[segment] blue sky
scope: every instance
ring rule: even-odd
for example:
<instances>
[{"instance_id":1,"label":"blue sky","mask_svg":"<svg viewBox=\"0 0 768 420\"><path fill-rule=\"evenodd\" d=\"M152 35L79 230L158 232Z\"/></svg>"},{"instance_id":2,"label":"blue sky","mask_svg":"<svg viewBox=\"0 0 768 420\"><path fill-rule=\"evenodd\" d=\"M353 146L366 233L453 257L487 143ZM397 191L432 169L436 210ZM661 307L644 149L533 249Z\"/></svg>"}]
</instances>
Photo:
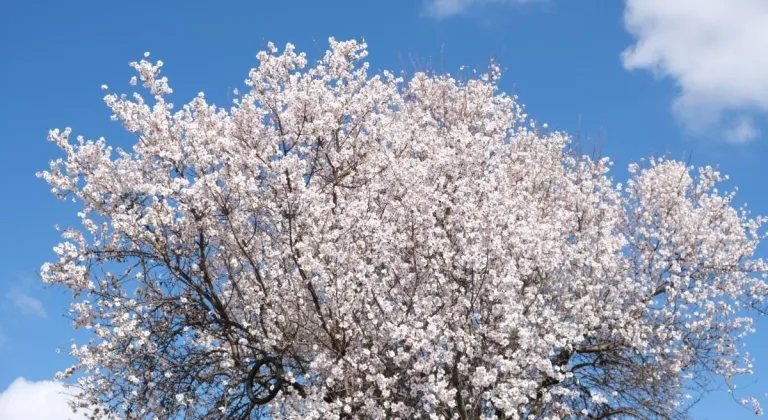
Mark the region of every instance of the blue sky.
<instances>
[{"instance_id":1,"label":"blue sky","mask_svg":"<svg viewBox=\"0 0 768 420\"><path fill-rule=\"evenodd\" d=\"M75 205L56 200L35 174L60 154L46 139L48 129L72 126L75 133L119 143L127 141L102 101L101 83L118 92L130 92L128 62L140 59L144 50L163 60L178 103L187 101L200 91L217 104L226 105L232 88L242 87L249 69L256 64L255 55L269 40L281 45L289 41L316 58L327 48L327 38L365 38L370 47L370 61L374 69L410 70L412 60L454 73L461 65L483 69L493 56L506 69L501 84L504 91L518 94L533 118L574 135L590 151L594 145L616 161L617 180L623 180L627 163L652 154L691 159L694 164L719 166L739 188L739 203L747 202L755 214L768 214L768 200L764 193L768 176L763 159L768 156L766 113L768 104L768 35L766 2L751 0L613 0L420 0L377 2L345 1L152 1L4 0L0 6L0 130L3 203L0 207L0 331L0 391L11 388L0 396L0 414L50 391L52 384L42 383L71 362L66 355L53 352L58 347L67 348L74 334L66 317L67 295L63 289L42 286L37 277L39 266L50 257L59 237L53 226L75 223ZM768 405L768 321L757 321L758 332L749 342L756 360L756 375L741 383ZM752 418L723 391L707 396L693 412L696 419Z\"/></svg>"}]
</instances>

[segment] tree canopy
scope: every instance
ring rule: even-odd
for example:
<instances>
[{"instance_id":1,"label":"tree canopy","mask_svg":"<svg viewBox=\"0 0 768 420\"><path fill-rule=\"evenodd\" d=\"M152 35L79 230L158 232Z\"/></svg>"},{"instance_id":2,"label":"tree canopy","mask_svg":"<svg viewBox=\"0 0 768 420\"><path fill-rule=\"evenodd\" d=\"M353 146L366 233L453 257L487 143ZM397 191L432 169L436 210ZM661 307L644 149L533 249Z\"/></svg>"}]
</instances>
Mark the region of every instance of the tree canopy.
<instances>
[{"instance_id":1,"label":"tree canopy","mask_svg":"<svg viewBox=\"0 0 768 420\"><path fill-rule=\"evenodd\" d=\"M403 418L445 419L684 418L690 405L715 382L750 373L751 360L740 344L753 327L753 316L766 311L766 262L754 256L764 221L733 205L734 192L721 193L716 186L727 177L710 167L696 168L668 158L652 158L631 166L624 186L609 175L610 160L576 154L568 134L537 126L514 98L498 90L499 67L469 78L420 71L407 78L386 71L370 75L364 42L330 40L330 50L313 65L289 43L281 53L271 43L228 109L210 105L202 94L176 111L167 99L172 92L158 62L133 62L140 83L152 96L107 94L105 102L136 141L131 150L112 149L104 139L71 141L71 129L51 131L49 138L67 154L40 173L56 195L82 204L82 227L65 229L54 260L42 267L44 281L63 285L73 293L71 311L76 327L92 331L92 340L71 347L76 364L61 374L82 389L75 405L96 408L94 417L114 415L130 418ZM760 412L755 398L742 401Z\"/></svg>"}]
</instances>

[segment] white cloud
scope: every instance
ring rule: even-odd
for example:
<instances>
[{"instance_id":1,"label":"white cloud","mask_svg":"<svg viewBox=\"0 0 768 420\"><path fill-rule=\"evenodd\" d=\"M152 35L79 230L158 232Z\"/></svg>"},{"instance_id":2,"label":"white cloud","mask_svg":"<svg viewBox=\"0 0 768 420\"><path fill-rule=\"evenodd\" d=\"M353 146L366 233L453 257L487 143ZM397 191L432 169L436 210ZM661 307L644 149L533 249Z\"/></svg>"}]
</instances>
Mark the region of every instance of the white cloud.
<instances>
[{"instance_id":1,"label":"white cloud","mask_svg":"<svg viewBox=\"0 0 768 420\"><path fill-rule=\"evenodd\" d=\"M43 318L47 316L45 309L41 301L18 290L12 290L6 294L6 298L10 300L17 309L26 315L38 316Z\"/></svg>"},{"instance_id":2,"label":"white cloud","mask_svg":"<svg viewBox=\"0 0 768 420\"><path fill-rule=\"evenodd\" d=\"M542 0L425 0L424 10L427 15L438 19L450 17L461 13L474 6L492 3L499 3L518 4L529 3Z\"/></svg>"},{"instance_id":3,"label":"white cloud","mask_svg":"<svg viewBox=\"0 0 768 420\"><path fill-rule=\"evenodd\" d=\"M626 29L636 42L621 55L626 70L642 69L650 71L660 78L671 78L681 90L673 108L676 114L687 127L695 132L705 132L719 127L721 134L732 141L743 142L753 139L759 135L755 126L744 116L756 112L768 112L768 1L762 0L626 0L624 19ZM725 115L735 115L734 121L725 121Z\"/></svg>"},{"instance_id":4,"label":"white cloud","mask_svg":"<svg viewBox=\"0 0 768 420\"><path fill-rule=\"evenodd\" d=\"M748 142L758 137L759 133L755 125L754 121L748 118L741 118L731 126L725 129L724 134L727 141L738 144Z\"/></svg>"},{"instance_id":5,"label":"white cloud","mask_svg":"<svg viewBox=\"0 0 768 420\"><path fill-rule=\"evenodd\" d=\"M67 405L67 401L71 398L72 390L67 390L62 383L53 381L30 382L23 378L17 378L7 389L0 394L0 420L86 420L86 415L82 412L73 413L72 409Z\"/></svg>"}]
</instances>

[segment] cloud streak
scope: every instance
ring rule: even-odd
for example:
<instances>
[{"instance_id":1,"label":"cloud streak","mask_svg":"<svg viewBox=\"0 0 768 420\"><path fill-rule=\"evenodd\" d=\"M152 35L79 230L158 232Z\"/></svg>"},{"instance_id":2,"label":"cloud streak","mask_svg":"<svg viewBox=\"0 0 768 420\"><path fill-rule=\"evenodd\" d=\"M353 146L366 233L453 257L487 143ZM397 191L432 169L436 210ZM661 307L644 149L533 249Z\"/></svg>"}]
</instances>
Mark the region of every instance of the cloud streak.
<instances>
[{"instance_id":1,"label":"cloud streak","mask_svg":"<svg viewBox=\"0 0 768 420\"><path fill-rule=\"evenodd\" d=\"M6 294L6 298L12 303L15 308L25 315L42 317L43 318L47 317L47 313L41 301L18 290L12 290Z\"/></svg>"},{"instance_id":2,"label":"cloud streak","mask_svg":"<svg viewBox=\"0 0 768 420\"><path fill-rule=\"evenodd\" d=\"M521 4L537 2L542 0L426 0L424 3L424 11L426 15L438 19L447 18L458 15L476 6L491 4Z\"/></svg>"},{"instance_id":3,"label":"cloud streak","mask_svg":"<svg viewBox=\"0 0 768 420\"><path fill-rule=\"evenodd\" d=\"M768 112L768 53L768 2L761 0L627 0L624 16L625 28L634 39L634 44L623 52L622 59L626 70L648 70L659 78L673 80L680 92L673 105L674 113L686 127L696 133L712 132L732 143L743 143L757 138L760 134L750 116Z\"/></svg>"},{"instance_id":4,"label":"cloud streak","mask_svg":"<svg viewBox=\"0 0 768 420\"><path fill-rule=\"evenodd\" d=\"M726 140L732 143L737 144L750 142L759 136L759 132L753 120L748 118L742 118L734 123L733 125L725 129L724 133Z\"/></svg>"}]
</instances>

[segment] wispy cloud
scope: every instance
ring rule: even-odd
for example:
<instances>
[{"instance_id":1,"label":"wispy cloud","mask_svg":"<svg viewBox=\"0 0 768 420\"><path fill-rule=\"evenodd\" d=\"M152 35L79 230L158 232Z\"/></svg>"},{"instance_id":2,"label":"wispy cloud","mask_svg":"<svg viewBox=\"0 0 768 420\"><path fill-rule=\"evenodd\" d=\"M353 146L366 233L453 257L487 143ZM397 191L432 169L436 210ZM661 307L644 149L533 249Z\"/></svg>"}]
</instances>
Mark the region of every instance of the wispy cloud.
<instances>
[{"instance_id":1,"label":"wispy cloud","mask_svg":"<svg viewBox=\"0 0 768 420\"><path fill-rule=\"evenodd\" d=\"M745 117L738 120L731 126L726 128L724 134L727 141L736 144L750 142L759 136L759 132L755 125L754 120Z\"/></svg>"},{"instance_id":2,"label":"wispy cloud","mask_svg":"<svg viewBox=\"0 0 768 420\"><path fill-rule=\"evenodd\" d=\"M18 290L13 290L5 294L7 299L12 303L15 308L25 315L43 317L47 317L47 313L42 302L41 301Z\"/></svg>"},{"instance_id":3,"label":"wispy cloud","mask_svg":"<svg viewBox=\"0 0 768 420\"><path fill-rule=\"evenodd\" d=\"M667 78L675 82L679 89L679 94L673 106L674 112L687 128L700 133L710 132L731 142L744 143L759 136L758 129L748 116L758 113L768 113L768 45L768 2L760 0L626 0L624 19L626 29L636 42L624 52L622 57L625 68L629 70L646 70L661 78Z\"/></svg>"},{"instance_id":4,"label":"wispy cloud","mask_svg":"<svg viewBox=\"0 0 768 420\"><path fill-rule=\"evenodd\" d=\"M425 0L424 5L424 11L426 15L437 19L448 18L462 13L474 7L487 4L499 4L503 3L512 4L522 4L542 1L544 0Z\"/></svg>"}]
</instances>

